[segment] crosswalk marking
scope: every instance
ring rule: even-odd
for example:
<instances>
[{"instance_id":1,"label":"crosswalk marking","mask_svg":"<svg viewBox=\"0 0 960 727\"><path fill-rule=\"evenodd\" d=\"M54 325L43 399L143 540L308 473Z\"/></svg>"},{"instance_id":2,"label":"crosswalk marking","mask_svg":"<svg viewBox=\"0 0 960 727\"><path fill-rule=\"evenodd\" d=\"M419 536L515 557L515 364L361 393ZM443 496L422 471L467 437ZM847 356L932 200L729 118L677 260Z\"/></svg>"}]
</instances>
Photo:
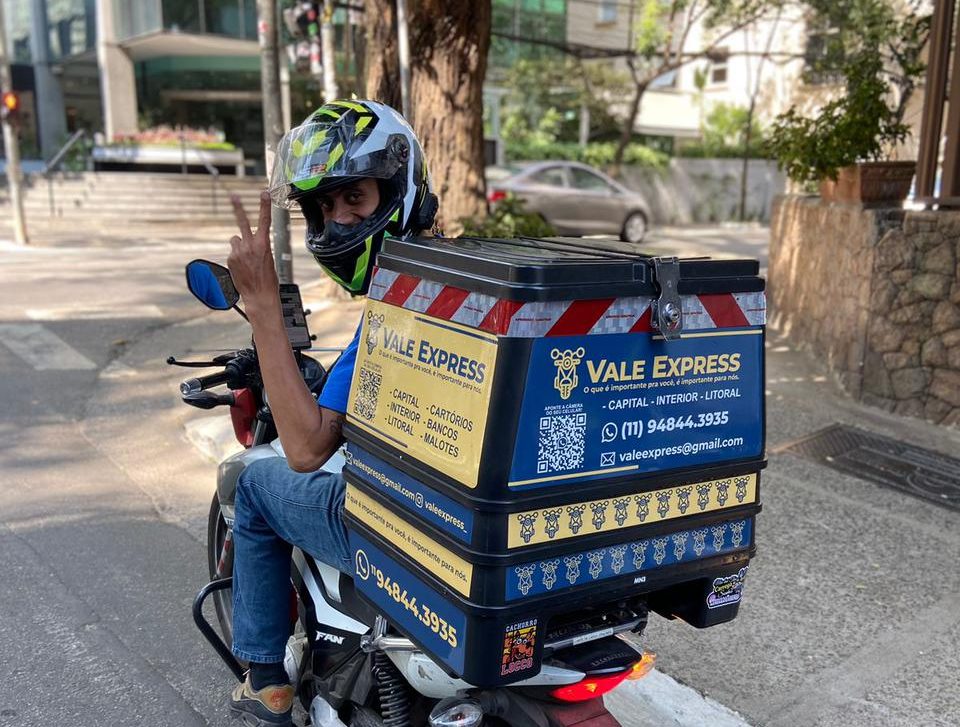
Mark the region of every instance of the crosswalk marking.
<instances>
[{"instance_id":1,"label":"crosswalk marking","mask_svg":"<svg viewBox=\"0 0 960 727\"><path fill-rule=\"evenodd\" d=\"M37 370L91 370L97 368L95 363L71 347L61 339L41 325L34 323L0 324L0 342L16 355Z\"/></svg>"}]
</instances>

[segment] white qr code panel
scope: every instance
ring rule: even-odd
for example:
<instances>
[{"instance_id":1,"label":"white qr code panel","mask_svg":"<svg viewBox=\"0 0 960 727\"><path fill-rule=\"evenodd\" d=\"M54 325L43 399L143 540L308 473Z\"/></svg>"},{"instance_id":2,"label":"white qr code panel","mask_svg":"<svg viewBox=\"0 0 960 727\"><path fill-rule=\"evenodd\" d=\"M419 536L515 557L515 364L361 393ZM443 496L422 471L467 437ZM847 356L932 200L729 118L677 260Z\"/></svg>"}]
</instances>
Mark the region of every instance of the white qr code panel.
<instances>
[{"instance_id":1,"label":"white qr code panel","mask_svg":"<svg viewBox=\"0 0 960 727\"><path fill-rule=\"evenodd\" d=\"M367 367L361 367L359 371L358 390L354 403L353 412L356 416L368 420L372 420L376 413L379 394L383 375Z\"/></svg>"},{"instance_id":2,"label":"white qr code panel","mask_svg":"<svg viewBox=\"0 0 960 727\"><path fill-rule=\"evenodd\" d=\"M540 417L537 466L538 473L543 473L576 469L582 467L584 459L586 424L586 414L581 413L559 415Z\"/></svg>"}]
</instances>

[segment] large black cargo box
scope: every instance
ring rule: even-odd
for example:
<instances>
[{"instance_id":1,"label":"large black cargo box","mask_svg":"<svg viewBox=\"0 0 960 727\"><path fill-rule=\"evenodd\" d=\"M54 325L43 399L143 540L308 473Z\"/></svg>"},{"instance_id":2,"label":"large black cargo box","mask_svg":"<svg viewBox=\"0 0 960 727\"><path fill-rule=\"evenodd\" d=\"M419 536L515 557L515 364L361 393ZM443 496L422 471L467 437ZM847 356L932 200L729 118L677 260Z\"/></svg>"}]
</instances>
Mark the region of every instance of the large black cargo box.
<instances>
[{"instance_id":1,"label":"large black cargo box","mask_svg":"<svg viewBox=\"0 0 960 727\"><path fill-rule=\"evenodd\" d=\"M753 544L764 450L764 284L755 261L650 259L621 244L589 240L428 240L385 242L372 282L348 406L347 521L360 590L401 629L450 670L478 686L508 683L537 673L549 618L584 605L648 592L657 609L703 627L735 617ZM528 647L516 660L504 650L520 630Z\"/></svg>"}]
</instances>

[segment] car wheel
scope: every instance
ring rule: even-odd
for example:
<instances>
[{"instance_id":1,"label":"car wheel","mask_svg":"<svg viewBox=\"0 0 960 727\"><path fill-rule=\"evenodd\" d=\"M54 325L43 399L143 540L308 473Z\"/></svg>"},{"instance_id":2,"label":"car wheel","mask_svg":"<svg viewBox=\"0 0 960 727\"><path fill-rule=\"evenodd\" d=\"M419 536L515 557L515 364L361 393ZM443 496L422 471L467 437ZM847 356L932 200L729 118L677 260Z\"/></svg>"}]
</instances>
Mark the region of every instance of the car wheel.
<instances>
[{"instance_id":1,"label":"car wheel","mask_svg":"<svg viewBox=\"0 0 960 727\"><path fill-rule=\"evenodd\" d=\"M647 230L647 220L644 214L640 212L635 212L630 214L624 223L621 238L624 241L634 244L640 243L645 237Z\"/></svg>"}]
</instances>

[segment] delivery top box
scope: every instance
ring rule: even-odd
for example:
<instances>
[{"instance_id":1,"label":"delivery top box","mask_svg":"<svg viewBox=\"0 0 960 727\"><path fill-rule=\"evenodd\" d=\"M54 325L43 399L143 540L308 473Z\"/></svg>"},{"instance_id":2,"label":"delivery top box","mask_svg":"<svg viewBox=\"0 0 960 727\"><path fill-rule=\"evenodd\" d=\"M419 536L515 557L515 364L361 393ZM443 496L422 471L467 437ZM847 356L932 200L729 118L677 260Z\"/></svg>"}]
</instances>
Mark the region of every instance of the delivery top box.
<instances>
[{"instance_id":1,"label":"delivery top box","mask_svg":"<svg viewBox=\"0 0 960 727\"><path fill-rule=\"evenodd\" d=\"M491 240L465 239L386 240L371 284L348 407L346 437L361 444L374 442L391 452L393 463L419 480L447 487L478 500L505 501L526 490L577 488L669 472L762 460L764 444L764 284L755 261L676 260L639 255L620 243L558 239Z\"/></svg>"}]
</instances>

